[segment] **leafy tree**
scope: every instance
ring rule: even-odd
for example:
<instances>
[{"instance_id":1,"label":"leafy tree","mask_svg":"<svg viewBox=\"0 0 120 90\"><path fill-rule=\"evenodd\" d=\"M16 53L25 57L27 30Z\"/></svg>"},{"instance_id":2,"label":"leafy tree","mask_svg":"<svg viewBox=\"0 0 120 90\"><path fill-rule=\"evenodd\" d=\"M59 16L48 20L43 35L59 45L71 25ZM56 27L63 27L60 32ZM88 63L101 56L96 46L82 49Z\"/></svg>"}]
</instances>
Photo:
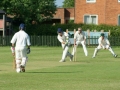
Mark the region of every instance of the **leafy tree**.
<instances>
[{"instance_id":1,"label":"leafy tree","mask_svg":"<svg viewBox=\"0 0 120 90\"><path fill-rule=\"evenodd\" d=\"M4 10L7 14L14 16L14 19L19 18L20 20L25 22L26 23L32 23L30 22L34 21L38 23L45 21L52 18L53 17L53 13L54 15L56 10L55 0L0 0L0 9Z\"/></svg>"},{"instance_id":2,"label":"leafy tree","mask_svg":"<svg viewBox=\"0 0 120 90\"><path fill-rule=\"evenodd\" d=\"M75 0L64 0L63 5L64 8L67 8L74 7L74 4Z\"/></svg>"}]
</instances>

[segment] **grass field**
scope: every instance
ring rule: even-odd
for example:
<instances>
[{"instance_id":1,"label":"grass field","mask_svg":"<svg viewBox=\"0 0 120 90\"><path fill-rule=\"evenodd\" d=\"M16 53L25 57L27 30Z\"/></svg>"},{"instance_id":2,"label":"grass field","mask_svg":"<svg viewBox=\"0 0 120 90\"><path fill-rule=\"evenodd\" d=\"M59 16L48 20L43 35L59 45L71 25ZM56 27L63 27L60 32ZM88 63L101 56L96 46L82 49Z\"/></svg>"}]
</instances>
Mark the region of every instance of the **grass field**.
<instances>
[{"instance_id":1,"label":"grass field","mask_svg":"<svg viewBox=\"0 0 120 90\"><path fill-rule=\"evenodd\" d=\"M0 90L120 90L120 55L120 48L114 47L113 50L118 54L118 58L114 58L111 53L107 50L101 50L98 54L96 58L92 58L94 48L87 48L89 54L86 58L83 52L83 50L80 46L77 50L77 62L70 62L68 57L67 59L66 57L66 62L60 63L59 60L61 59L62 51L61 47L31 47L31 54L28 55L29 59L28 63L27 61L26 72L24 73L16 73L15 69L13 69L13 58L10 49L10 47L0 47Z\"/></svg>"}]
</instances>

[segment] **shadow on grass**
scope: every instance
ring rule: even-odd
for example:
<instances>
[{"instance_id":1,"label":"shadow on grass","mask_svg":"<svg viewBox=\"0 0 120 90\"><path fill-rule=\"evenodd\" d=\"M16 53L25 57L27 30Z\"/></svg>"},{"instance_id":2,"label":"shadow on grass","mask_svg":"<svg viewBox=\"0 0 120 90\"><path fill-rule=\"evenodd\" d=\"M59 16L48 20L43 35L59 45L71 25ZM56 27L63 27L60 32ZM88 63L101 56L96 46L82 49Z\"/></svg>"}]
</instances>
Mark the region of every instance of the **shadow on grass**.
<instances>
[{"instance_id":1,"label":"shadow on grass","mask_svg":"<svg viewBox=\"0 0 120 90\"><path fill-rule=\"evenodd\" d=\"M76 73L80 72L83 73L83 71L77 71L73 72L24 72L27 73L65 73L63 74L68 73Z\"/></svg>"}]
</instances>

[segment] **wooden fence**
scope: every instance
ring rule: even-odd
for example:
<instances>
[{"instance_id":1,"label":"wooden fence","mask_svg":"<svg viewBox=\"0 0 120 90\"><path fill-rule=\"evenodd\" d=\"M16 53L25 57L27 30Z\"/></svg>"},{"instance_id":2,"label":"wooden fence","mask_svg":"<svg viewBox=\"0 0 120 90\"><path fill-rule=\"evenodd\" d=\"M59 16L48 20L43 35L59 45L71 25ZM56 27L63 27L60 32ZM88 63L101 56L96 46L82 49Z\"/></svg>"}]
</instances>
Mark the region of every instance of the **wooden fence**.
<instances>
[{"instance_id":1,"label":"wooden fence","mask_svg":"<svg viewBox=\"0 0 120 90\"><path fill-rule=\"evenodd\" d=\"M61 46L60 42L57 40L57 36L30 36L31 44L31 46ZM12 36L6 36L4 37L0 36L0 46L11 46L10 39L11 41ZM98 44L98 38L100 37L87 37L86 44L87 42L87 46L97 46ZM108 38L111 44L111 46L120 46L120 37L110 37Z\"/></svg>"}]
</instances>

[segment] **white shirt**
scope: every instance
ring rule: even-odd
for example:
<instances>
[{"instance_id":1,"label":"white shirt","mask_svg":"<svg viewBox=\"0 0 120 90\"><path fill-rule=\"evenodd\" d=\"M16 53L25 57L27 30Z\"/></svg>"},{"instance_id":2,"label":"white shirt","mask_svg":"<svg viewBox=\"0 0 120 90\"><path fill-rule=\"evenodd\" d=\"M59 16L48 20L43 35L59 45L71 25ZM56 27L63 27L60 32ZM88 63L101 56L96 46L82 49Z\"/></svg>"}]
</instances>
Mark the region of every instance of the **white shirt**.
<instances>
[{"instance_id":1,"label":"white shirt","mask_svg":"<svg viewBox=\"0 0 120 90\"><path fill-rule=\"evenodd\" d=\"M99 45L100 45L100 44L104 46L105 45L110 45L110 43L108 39L104 37L103 41L102 38L103 37L99 37L98 41Z\"/></svg>"},{"instance_id":2,"label":"white shirt","mask_svg":"<svg viewBox=\"0 0 120 90\"><path fill-rule=\"evenodd\" d=\"M21 30L19 32L15 33L11 41L12 44L15 44L16 41L16 47L18 47L21 46L19 47L23 46L23 47L27 45L29 45L27 46L31 45L29 36L28 35L25 31Z\"/></svg>"},{"instance_id":3,"label":"white shirt","mask_svg":"<svg viewBox=\"0 0 120 90\"><path fill-rule=\"evenodd\" d=\"M63 43L61 42L68 42L69 40L69 34L65 32L63 32L62 36L58 35L57 38L59 41L59 42Z\"/></svg>"},{"instance_id":4,"label":"white shirt","mask_svg":"<svg viewBox=\"0 0 120 90\"><path fill-rule=\"evenodd\" d=\"M84 41L82 40L86 39L85 33L83 31L79 34L77 30L74 36L74 39L76 39L76 41Z\"/></svg>"}]
</instances>

